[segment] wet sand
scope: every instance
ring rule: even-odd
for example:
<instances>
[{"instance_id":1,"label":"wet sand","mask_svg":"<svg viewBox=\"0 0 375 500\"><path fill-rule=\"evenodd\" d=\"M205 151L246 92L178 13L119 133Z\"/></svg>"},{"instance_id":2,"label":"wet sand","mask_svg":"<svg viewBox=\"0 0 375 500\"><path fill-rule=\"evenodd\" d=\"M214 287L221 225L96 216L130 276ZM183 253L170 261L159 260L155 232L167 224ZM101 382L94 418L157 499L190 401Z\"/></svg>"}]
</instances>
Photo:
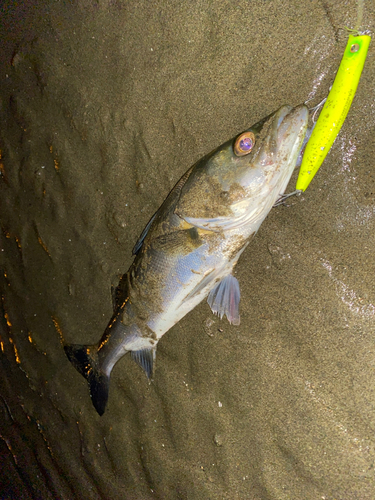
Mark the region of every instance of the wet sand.
<instances>
[{"instance_id":1,"label":"wet sand","mask_svg":"<svg viewBox=\"0 0 375 500\"><path fill-rule=\"evenodd\" d=\"M272 211L241 258L236 272L241 288L241 326L233 326L214 317L204 301L164 336L158 346L156 370L152 384L128 355L114 368L107 411L101 419L93 409L85 380L71 367L62 348L62 342L96 343L112 314L111 287L130 266L132 249L143 228L180 176L200 157L282 105L296 105L311 98L311 106L326 97L346 45L346 35L339 27L356 24L356 4L352 1L271 2L102 2L2 4L0 66L1 170L0 177L1 383L0 456L1 498L121 499L372 500L375 496L374 476L375 448L375 259L374 255L375 171L374 42L350 113L326 161L304 195ZM374 32L374 3L366 2L362 28ZM294 190L295 174L288 190Z\"/></svg>"}]
</instances>

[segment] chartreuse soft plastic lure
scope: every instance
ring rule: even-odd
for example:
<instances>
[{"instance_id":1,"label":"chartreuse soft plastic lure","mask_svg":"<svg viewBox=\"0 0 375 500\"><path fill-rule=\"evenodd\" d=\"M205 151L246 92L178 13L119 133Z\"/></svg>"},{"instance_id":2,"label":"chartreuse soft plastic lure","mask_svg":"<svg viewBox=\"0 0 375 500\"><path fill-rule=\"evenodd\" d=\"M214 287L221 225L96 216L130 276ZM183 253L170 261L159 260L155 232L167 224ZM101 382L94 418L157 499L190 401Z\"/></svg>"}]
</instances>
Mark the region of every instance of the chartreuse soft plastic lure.
<instances>
[{"instance_id":1,"label":"chartreuse soft plastic lure","mask_svg":"<svg viewBox=\"0 0 375 500\"><path fill-rule=\"evenodd\" d=\"M324 160L339 132L349 110L357 88L365 61L371 37L366 35L362 35L356 36L350 35L344 54L335 79L326 101L309 140L304 153L296 186L296 191L305 191Z\"/></svg>"}]
</instances>

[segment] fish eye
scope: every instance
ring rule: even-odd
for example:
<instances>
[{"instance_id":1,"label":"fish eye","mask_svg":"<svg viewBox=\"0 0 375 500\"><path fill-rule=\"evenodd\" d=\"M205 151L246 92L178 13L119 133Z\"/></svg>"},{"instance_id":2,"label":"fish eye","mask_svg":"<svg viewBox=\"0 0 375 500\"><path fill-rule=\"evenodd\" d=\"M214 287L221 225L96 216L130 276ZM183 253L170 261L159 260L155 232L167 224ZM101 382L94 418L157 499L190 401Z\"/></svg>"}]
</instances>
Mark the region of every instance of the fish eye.
<instances>
[{"instance_id":1,"label":"fish eye","mask_svg":"<svg viewBox=\"0 0 375 500\"><path fill-rule=\"evenodd\" d=\"M244 132L235 141L233 149L236 156L244 156L250 153L253 148L255 144L255 136L253 132Z\"/></svg>"}]
</instances>

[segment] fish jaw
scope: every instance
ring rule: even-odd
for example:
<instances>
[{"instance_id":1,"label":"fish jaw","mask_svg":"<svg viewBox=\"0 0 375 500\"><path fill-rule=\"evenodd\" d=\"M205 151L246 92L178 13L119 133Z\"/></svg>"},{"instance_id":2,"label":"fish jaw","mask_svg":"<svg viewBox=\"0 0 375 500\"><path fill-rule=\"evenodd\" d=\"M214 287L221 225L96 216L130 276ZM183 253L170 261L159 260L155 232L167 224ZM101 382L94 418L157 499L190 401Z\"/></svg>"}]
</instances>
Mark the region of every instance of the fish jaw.
<instances>
[{"instance_id":1,"label":"fish jaw","mask_svg":"<svg viewBox=\"0 0 375 500\"><path fill-rule=\"evenodd\" d=\"M274 200L275 202L278 196L284 194L286 188L297 162L298 157L307 131L309 116L308 108L304 105L300 105L288 111L289 107L285 106L280 109L279 125L275 133L277 145L277 155L279 159L280 179L275 175L273 176L274 184L274 190L273 194L276 198Z\"/></svg>"}]
</instances>

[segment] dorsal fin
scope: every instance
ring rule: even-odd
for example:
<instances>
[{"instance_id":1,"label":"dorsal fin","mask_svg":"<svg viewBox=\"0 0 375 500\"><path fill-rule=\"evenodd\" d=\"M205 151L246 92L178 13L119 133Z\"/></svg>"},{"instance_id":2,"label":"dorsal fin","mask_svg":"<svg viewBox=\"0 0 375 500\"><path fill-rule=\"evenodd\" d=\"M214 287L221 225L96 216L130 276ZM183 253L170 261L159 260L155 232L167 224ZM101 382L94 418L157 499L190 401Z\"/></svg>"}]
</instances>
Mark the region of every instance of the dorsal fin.
<instances>
[{"instance_id":1,"label":"dorsal fin","mask_svg":"<svg viewBox=\"0 0 375 500\"><path fill-rule=\"evenodd\" d=\"M163 215L167 206L171 204L174 205L177 203L182 189L190 175L193 167L192 167L182 176L171 191L166 199L159 209L155 213L145 227L141 234L132 251L133 255L135 255L139 252L142 247L144 241L157 215Z\"/></svg>"},{"instance_id":2,"label":"dorsal fin","mask_svg":"<svg viewBox=\"0 0 375 500\"><path fill-rule=\"evenodd\" d=\"M132 254L135 255L138 253L141 248L143 244L143 242L151 226L151 225L155 218L157 214L157 212L155 212L155 213L145 227L141 234L132 251Z\"/></svg>"}]
</instances>

